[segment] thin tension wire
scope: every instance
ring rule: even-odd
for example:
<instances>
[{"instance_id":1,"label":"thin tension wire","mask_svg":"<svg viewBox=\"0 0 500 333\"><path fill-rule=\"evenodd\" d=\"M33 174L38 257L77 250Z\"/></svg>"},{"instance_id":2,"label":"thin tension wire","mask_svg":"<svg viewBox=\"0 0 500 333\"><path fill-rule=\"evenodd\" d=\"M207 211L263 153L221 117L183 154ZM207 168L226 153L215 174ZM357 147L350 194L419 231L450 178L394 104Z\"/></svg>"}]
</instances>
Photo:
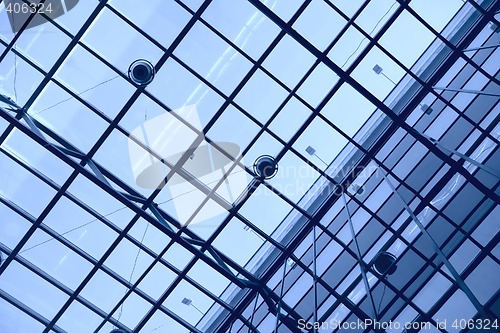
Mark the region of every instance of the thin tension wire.
<instances>
[{"instance_id":1,"label":"thin tension wire","mask_svg":"<svg viewBox=\"0 0 500 333\"><path fill-rule=\"evenodd\" d=\"M98 87L111 81L116 79L116 78L120 77L120 75L116 75L116 76L99 83L81 92L76 94L76 96L81 96L81 95ZM55 104L48 107L37 112L34 112L33 115L36 115L53 108L61 104L76 98L75 97L75 96L72 96L68 98L60 101Z\"/></svg>"},{"instance_id":2,"label":"thin tension wire","mask_svg":"<svg viewBox=\"0 0 500 333\"><path fill-rule=\"evenodd\" d=\"M99 218L94 219L74 228L62 233L58 234L58 236L62 236L82 228L97 221L99 221ZM188 194L192 192L197 191L197 189L194 189L187 191L169 199L159 203L158 205L161 205L167 203L180 197ZM55 237L51 237L51 238L42 242L36 244L19 252L19 254L20 254L37 247L47 243L56 239ZM127 206L122 207L104 215L101 216L106 217L107 217L127 208ZM219 181L220 180L216 180L211 182L207 183L209 185ZM243 172L245 170L240 170L235 172L233 173L235 174L239 172Z\"/></svg>"}]
</instances>

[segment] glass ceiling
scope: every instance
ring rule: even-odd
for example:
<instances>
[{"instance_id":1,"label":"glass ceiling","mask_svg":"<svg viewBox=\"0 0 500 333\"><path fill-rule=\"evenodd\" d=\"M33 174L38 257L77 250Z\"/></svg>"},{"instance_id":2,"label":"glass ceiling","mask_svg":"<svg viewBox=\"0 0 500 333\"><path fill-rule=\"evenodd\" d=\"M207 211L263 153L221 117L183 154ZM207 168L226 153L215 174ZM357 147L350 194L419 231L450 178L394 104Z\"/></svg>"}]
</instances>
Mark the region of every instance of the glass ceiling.
<instances>
[{"instance_id":1,"label":"glass ceiling","mask_svg":"<svg viewBox=\"0 0 500 333\"><path fill-rule=\"evenodd\" d=\"M328 324L369 320L430 325L406 332L476 332L468 327L452 326L454 319L494 321L500 314L497 282L500 277L499 142L499 2L494 0L204 0L151 0L136 2L124 0L44 1L0 0L0 332L8 332L153 332L347 332L353 329ZM130 65L141 58L154 66L154 79L144 86L133 82ZM371 266L381 250L393 255L397 269L393 275L374 272ZM267 180L259 176L256 160L268 155L278 163L276 174ZM372 326L356 327L355 332L381 332ZM383 327L382 332L403 332L403 328ZM300 327L305 323L328 323L320 327ZM29 14L33 7L44 13Z\"/></svg>"}]
</instances>

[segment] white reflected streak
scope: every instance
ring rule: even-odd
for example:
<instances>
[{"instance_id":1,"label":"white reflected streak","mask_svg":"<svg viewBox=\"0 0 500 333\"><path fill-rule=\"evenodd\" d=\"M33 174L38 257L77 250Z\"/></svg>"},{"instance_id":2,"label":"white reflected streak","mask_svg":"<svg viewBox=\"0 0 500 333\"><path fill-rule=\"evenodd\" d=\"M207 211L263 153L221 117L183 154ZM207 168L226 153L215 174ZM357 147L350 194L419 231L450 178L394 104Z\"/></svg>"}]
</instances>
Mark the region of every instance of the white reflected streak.
<instances>
[{"instance_id":1,"label":"white reflected streak","mask_svg":"<svg viewBox=\"0 0 500 333\"><path fill-rule=\"evenodd\" d=\"M211 68L205 77L208 81L213 78L213 83L217 82L226 71L229 66L239 53L230 46L223 52L222 55ZM237 45L242 49L245 47L252 36L262 24L265 18L262 14L256 12L251 17L233 41L235 45ZM204 88L204 84L200 83L197 87L191 94L184 105L195 104L200 102L210 90L209 88ZM274 8L278 1L275 0L271 8ZM198 98L197 96L201 91L201 95ZM257 21L256 21L260 15L262 17ZM268 0L263 3L267 4Z\"/></svg>"}]
</instances>

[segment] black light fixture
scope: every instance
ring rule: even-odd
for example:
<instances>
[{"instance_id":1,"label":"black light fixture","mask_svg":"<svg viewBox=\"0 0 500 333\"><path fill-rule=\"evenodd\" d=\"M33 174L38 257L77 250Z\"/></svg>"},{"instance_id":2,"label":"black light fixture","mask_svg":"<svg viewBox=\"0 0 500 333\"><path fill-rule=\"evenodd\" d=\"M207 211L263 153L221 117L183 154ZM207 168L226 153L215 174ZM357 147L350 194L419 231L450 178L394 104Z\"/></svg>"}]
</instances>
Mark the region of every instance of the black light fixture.
<instances>
[{"instance_id":1,"label":"black light fixture","mask_svg":"<svg viewBox=\"0 0 500 333\"><path fill-rule=\"evenodd\" d=\"M121 329L114 329L109 333L127 333L125 330Z\"/></svg>"},{"instance_id":2,"label":"black light fixture","mask_svg":"<svg viewBox=\"0 0 500 333\"><path fill-rule=\"evenodd\" d=\"M394 264L397 258L392 254L388 252L382 251L377 254L372 261L371 267L377 274L382 275L386 274L391 275L397 270L397 266Z\"/></svg>"},{"instance_id":3,"label":"black light fixture","mask_svg":"<svg viewBox=\"0 0 500 333\"><path fill-rule=\"evenodd\" d=\"M140 59L133 62L130 66L128 71L128 75L132 82L140 86L144 86L152 82L154 78L155 74L155 70L152 64L148 60Z\"/></svg>"},{"instance_id":4,"label":"black light fixture","mask_svg":"<svg viewBox=\"0 0 500 333\"><path fill-rule=\"evenodd\" d=\"M269 155L263 155L258 157L254 163L253 166L254 173L261 179L269 179L273 178L276 174L278 170L278 166L277 162L275 158Z\"/></svg>"}]
</instances>

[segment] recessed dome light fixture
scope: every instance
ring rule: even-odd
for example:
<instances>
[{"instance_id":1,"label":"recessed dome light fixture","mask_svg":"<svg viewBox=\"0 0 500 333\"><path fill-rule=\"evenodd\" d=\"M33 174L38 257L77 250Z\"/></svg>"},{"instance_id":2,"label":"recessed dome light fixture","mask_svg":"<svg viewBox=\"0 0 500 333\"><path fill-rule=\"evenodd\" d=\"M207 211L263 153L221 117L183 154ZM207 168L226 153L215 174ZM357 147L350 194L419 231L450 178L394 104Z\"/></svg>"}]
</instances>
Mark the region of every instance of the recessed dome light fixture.
<instances>
[{"instance_id":1,"label":"recessed dome light fixture","mask_svg":"<svg viewBox=\"0 0 500 333\"><path fill-rule=\"evenodd\" d=\"M144 86L152 82L154 78L155 74L155 70L152 64L148 60L140 59L133 62L130 66L128 71L128 75L131 80L136 84L140 86Z\"/></svg>"},{"instance_id":2,"label":"recessed dome light fixture","mask_svg":"<svg viewBox=\"0 0 500 333\"><path fill-rule=\"evenodd\" d=\"M372 261L372 265L371 265L374 271L380 275L385 275L383 274L391 275L396 271L397 267L395 264L394 264L397 258L392 254L388 252L382 251L384 252L379 252L374 258Z\"/></svg>"},{"instance_id":3,"label":"recessed dome light fixture","mask_svg":"<svg viewBox=\"0 0 500 333\"><path fill-rule=\"evenodd\" d=\"M253 166L254 173L259 177L257 178L265 179L269 179L273 178L276 174L278 170L278 166L277 162L275 158L269 155L263 155L258 157L254 163Z\"/></svg>"}]
</instances>

